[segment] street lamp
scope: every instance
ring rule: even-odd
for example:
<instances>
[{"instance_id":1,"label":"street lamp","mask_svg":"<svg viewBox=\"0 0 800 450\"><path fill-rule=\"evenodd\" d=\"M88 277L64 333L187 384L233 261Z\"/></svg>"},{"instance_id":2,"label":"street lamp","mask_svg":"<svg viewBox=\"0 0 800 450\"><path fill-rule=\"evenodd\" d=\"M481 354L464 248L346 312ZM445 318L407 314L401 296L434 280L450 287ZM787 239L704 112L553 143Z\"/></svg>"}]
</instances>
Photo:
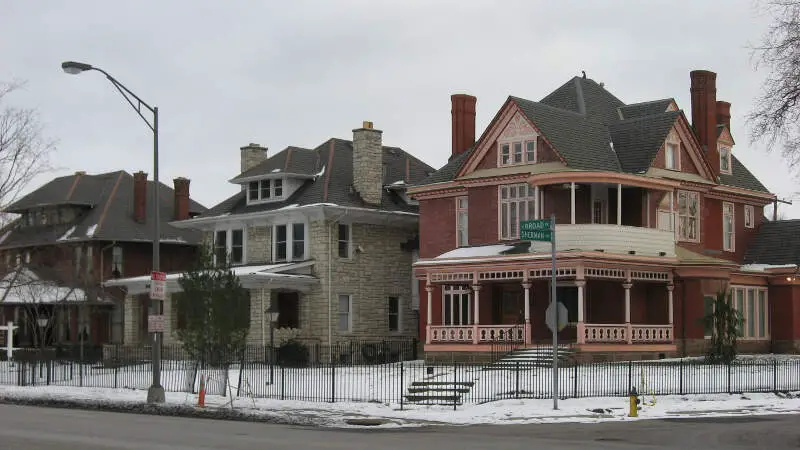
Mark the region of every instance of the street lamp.
<instances>
[{"instance_id":1,"label":"street lamp","mask_svg":"<svg viewBox=\"0 0 800 450\"><path fill-rule=\"evenodd\" d=\"M277 322L279 316L279 312L275 311L271 308L265 312L266 317L270 324L270 358L269 356L270 364L270 379L269 384L273 384L274 380L274 361L275 357L274 340L274 334L275 322Z\"/></svg>"},{"instance_id":2,"label":"street lamp","mask_svg":"<svg viewBox=\"0 0 800 450\"><path fill-rule=\"evenodd\" d=\"M153 132L153 150L154 172L153 199L154 206L153 247L152 271L156 272L160 271L160 225L159 182L158 133L158 107L152 107L104 70L85 63L70 61L61 63L62 70L69 74L78 74L88 71L96 71L102 73L120 93ZM165 399L165 394L160 382L161 374L161 354L160 341L158 332L153 332L153 348L152 353L153 365L152 384L148 391L147 398L147 403L163 403ZM152 122L145 117L142 112L143 107L152 113ZM161 308L156 308L156 314L161 315Z\"/></svg>"}]
</instances>

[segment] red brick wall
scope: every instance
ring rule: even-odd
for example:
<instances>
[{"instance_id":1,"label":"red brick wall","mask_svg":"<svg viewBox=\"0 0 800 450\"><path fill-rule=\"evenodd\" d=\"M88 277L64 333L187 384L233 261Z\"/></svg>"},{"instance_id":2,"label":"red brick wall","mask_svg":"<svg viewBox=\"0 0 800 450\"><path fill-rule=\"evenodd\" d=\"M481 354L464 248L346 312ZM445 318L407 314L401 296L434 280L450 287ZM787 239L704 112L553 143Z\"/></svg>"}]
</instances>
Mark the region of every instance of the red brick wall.
<instances>
[{"instance_id":1,"label":"red brick wall","mask_svg":"<svg viewBox=\"0 0 800 450\"><path fill-rule=\"evenodd\" d=\"M498 186L483 186L469 189L469 222L468 226L469 238L469 245L475 245L488 244L498 242L499 238L498 217ZM452 245L455 246L455 239Z\"/></svg>"},{"instance_id":2,"label":"red brick wall","mask_svg":"<svg viewBox=\"0 0 800 450\"><path fill-rule=\"evenodd\" d=\"M561 160L557 154L551 146L540 136L537 141L537 162L560 162Z\"/></svg>"},{"instance_id":3,"label":"red brick wall","mask_svg":"<svg viewBox=\"0 0 800 450\"><path fill-rule=\"evenodd\" d=\"M784 286L770 286L768 293L768 300L772 309L771 322L771 331L772 337L776 340L789 340L800 339L800 305L798 301L800 298L800 294L795 287L786 285Z\"/></svg>"},{"instance_id":4,"label":"red brick wall","mask_svg":"<svg viewBox=\"0 0 800 450\"><path fill-rule=\"evenodd\" d=\"M420 235L420 258L431 258L453 249L456 245L455 198L450 196L445 198L424 199L419 202L420 219L419 223ZM470 209L476 211L476 215L480 210L480 205L470 205Z\"/></svg>"},{"instance_id":5,"label":"red brick wall","mask_svg":"<svg viewBox=\"0 0 800 450\"><path fill-rule=\"evenodd\" d=\"M483 169L496 168L498 165L497 161L498 153L497 142L495 141L490 147L484 157L479 163L475 169Z\"/></svg>"}]
</instances>

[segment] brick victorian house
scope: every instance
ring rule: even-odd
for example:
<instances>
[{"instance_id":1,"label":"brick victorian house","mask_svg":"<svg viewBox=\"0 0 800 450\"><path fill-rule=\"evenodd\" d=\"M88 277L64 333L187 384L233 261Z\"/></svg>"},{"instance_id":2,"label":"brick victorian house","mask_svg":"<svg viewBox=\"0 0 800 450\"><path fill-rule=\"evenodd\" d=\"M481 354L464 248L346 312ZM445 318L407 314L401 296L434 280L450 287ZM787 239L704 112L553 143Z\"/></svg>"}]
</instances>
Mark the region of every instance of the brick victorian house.
<instances>
[{"instance_id":1,"label":"brick victorian house","mask_svg":"<svg viewBox=\"0 0 800 450\"><path fill-rule=\"evenodd\" d=\"M408 193L420 203L420 258L414 269L423 295L420 332L428 359L447 358L476 359L487 356L491 342L503 341L526 345L549 341L551 335L543 314L550 301L550 243L519 241L519 221L556 216L557 254L557 298L567 306L569 325L559 334L562 341L570 342L583 358L636 357L702 353L709 331L700 323L718 290L732 291L734 305L744 316L741 341L742 351L783 351L800 349L800 289L795 276L799 252L776 254L780 230L791 228L799 232L798 223L764 223L763 207L776 199L736 157L730 129L730 104L716 99L716 73L696 70L691 73L692 124L672 98L626 105L601 85L584 76L573 78L538 102L510 96L475 142L475 96L452 95L452 155L448 164Z\"/></svg>"},{"instance_id":2,"label":"brick victorian house","mask_svg":"<svg viewBox=\"0 0 800 450\"><path fill-rule=\"evenodd\" d=\"M125 328L122 323L130 321L122 307L122 293L115 289L100 288L104 280L150 273L152 263L153 183L143 171L130 175L125 170L94 175L78 172L72 175L55 178L7 207L4 212L19 215L0 232L0 252L3 256L3 280L0 289L0 321L14 320L19 326L16 342L23 346L34 344L32 327L37 326L38 319L47 319L46 344L78 343L80 334L89 344L121 343L124 336L140 336L146 331L140 328ZM169 271L183 269L190 264L202 237L200 232L172 227L170 221L191 218L207 209L189 198L189 179L177 178L172 189L161 183L161 266Z\"/></svg>"},{"instance_id":3,"label":"brick victorian house","mask_svg":"<svg viewBox=\"0 0 800 450\"><path fill-rule=\"evenodd\" d=\"M290 338L313 340L321 344L356 338L417 336L418 296L410 268L417 252L418 205L405 194L408 184L419 183L435 170L399 148L382 146L382 132L373 128L371 122L364 122L364 126L353 131L353 141L332 138L313 149L289 147L269 157L266 149L254 143L241 148L241 173L229 181L241 186L241 191L196 218L173 223L178 228L203 230L218 259L227 253L242 284L251 292L251 327L248 338L252 344L268 345L271 325L263 312L279 312L275 328L276 344ZM116 280L107 284L124 285L132 295L146 293L148 280L143 277ZM171 329L165 332L165 342L176 341L174 331L182 322L167 300L164 307ZM179 291L179 272L168 275L167 290L173 294Z\"/></svg>"}]
</instances>

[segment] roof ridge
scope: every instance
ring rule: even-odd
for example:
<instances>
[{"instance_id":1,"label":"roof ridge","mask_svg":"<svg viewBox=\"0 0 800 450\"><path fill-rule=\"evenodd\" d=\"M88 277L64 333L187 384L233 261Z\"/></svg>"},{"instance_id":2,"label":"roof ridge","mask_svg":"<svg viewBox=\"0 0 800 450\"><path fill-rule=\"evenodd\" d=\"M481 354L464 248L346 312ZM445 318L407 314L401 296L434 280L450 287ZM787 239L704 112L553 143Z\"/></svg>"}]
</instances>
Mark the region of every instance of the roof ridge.
<instances>
[{"instance_id":1,"label":"roof ridge","mask_svg":"<svg viewBox=\"0 0 800 450\"><path fill-rule=\"evenodd\" d=\"M588 119L586 115L573 111L566 109L555 107L542 102L538 102L514 96L508 96L515 101L519 100L540 106L550 109L550 110L562 112L570 114L576 116L577 118Z\"/></svg>"},{"instance_id":2,"label":"roof ridge","mask_svg":"<svg viewBox=\"0 0 800 450\"><path fill-rule=\"evenodd\" d=\"M665 98L659 99L640 102L625 104L624 105L619 107L619 108L623 108L643 105L652 104L665 101L674 101L674 97L668 97L670 98Z\"/></svg>"},{"instance_id":3,"label":"roof ridge","mask_svg":"<svg viewBox=\"0 0 800 450\"><path fill-rule=\"evenodd\" d=\"M667 111L660 113L638 116L619 120L615 123L609 124L609 127L633 122L640 120L649 119L669 114L672 115L679 116L681 110L676 110L672 111Z\"/></svg>"}]
</instances>

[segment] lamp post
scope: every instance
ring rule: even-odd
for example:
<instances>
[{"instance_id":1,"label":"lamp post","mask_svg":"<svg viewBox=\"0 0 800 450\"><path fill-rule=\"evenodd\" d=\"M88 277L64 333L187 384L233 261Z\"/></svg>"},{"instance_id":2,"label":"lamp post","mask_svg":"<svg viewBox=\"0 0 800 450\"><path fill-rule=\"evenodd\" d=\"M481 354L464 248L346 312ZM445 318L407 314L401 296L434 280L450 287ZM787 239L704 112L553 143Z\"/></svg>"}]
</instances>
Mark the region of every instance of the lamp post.
<instances>
[{"instance_id":1,"label":"lamp post","mask_svg":"<svg viewBox=\"0 0 800 450\"><path fill-rule=\"evenodd\" d=\"M274 328L279 316L279 312L269 310L265 312L265 313L268 320L270 324L270 350L269 354L270 366L270 378L269 385L273 384L274 380L274 361L275 357L274 340Z\"/></svg>"},{"instance_id":2,"label":"lamp post","mask_svg":"<svg viewBox=\"0 0 800 450\"><path fill-rule=\"evenodd\" d=\"M69 61L61 63L62 70L69 74L78 74L88 71L96 71L102 73L120 93L147 125L153 133L153 152L154 170L153 199L154 207L153 228L152 271L156 272L160 271L160 225L159 180L158 131L158 107L151 106L144 101L104 70L85 63ZM147 398L147 403L163 403L165 399L165 394L160 382L161 374L161 353L159 332L152 332L152 343L153 347L152 354L153 363L152 384L148 391ZM143 115L142 109L143 107L152 113L152 122ZM160 307L155 309L158 315L163 314Z\"/></svg>"}]
</instances>

